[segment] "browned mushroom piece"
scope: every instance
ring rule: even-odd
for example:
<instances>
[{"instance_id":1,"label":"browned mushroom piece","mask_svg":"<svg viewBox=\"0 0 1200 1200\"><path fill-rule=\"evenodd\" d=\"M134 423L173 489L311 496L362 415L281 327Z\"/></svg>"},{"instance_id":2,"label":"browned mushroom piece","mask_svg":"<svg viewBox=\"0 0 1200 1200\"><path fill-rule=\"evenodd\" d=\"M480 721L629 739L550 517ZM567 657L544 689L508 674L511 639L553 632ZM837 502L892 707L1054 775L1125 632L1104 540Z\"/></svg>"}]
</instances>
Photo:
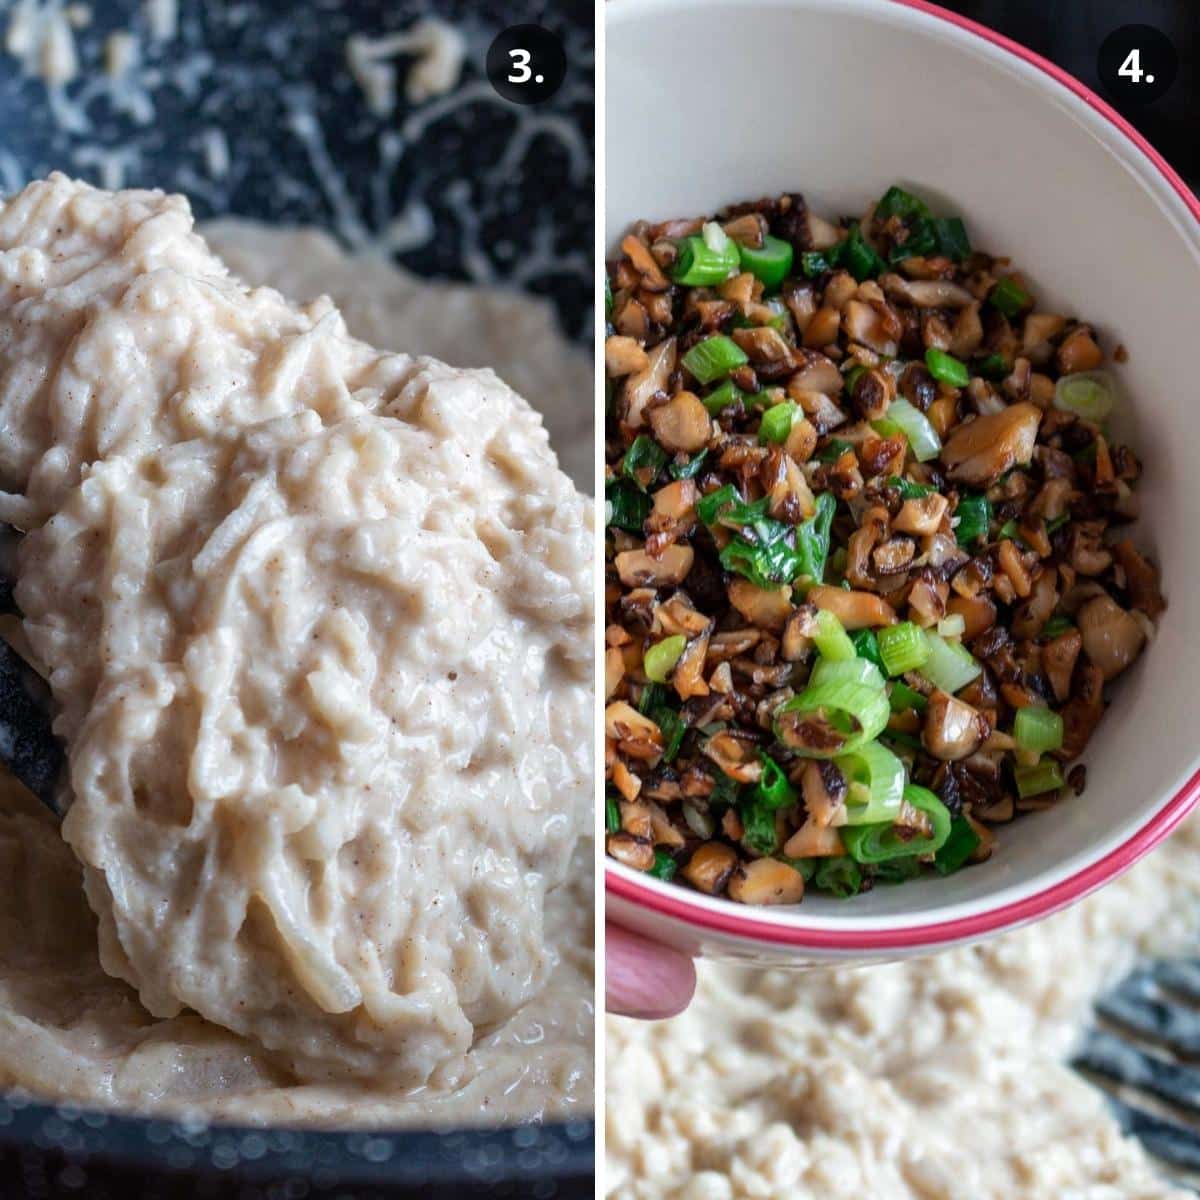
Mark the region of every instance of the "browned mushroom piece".
<instances>
[{"instance_id":1,"label":"browned mushroom piece","mask_svg":"<svg viewBox=\"0 0 1200 1200\"><path fill-rule=\"evenodd\" d=\"M1111 680L1128 668L1141 652L1146 640L1146 633L1140 622L1108 596L1104 595L1091 599L1080 608L1076 617L1083 648L1088 658L1101 672L1105 681Z\"/></svg>"},{"instance_id":2,"label":"browned mushroom piece","mask_svg":"<svg viewBox=\"0 0 1200 1200\"><path fill-rule=\"evenodd\" d=\"M1030 403L1017 403L997 413L980 416L959 426L942 448L941 459L947 466L949 477L955 481L981 487L991 486L1006 472L1015 466L1026 465L1031 461L1042 412Z\"/></svg>"},{"instance_id":3,"label":"browned mushroom piece","mask_svg":"<svg viewBox=\"0 0 1200 1200\"><path fill-rule=\"evenodd\" d=\"M763 589L742 578L732 578L727 586L730 603L749 623L776 632L782 632L793 608L790 588L783 586L772 589Z\"/></svg>"},{"instance_id":4,"label":"browned mushroom piece","mask_svg":"<svg viewBox=\"0 0 1200 1200\"><path fill-rule=\"evenodd\" d=\"M647 412L647 418L657 440L663 448L673 453L678 452L693 453L705 447L711 432L711 419L703 403L692 392L682 391L673 396L666 404L650 407Z\"/></svg>"},{"instance_id":5,"label":"browned mushroom piece","mask_svg":"<svg viewBox=\"0 0 1200 1200\"><path fill-rule=\"evenodd\" d=\"M1070 695L1072 678L1076 662L1082 647L1082 639L1078 629L1069 629L1052 640L1042 648L1041 657L1042 668L1053 690L1055 697L1060 703L1066 701Z\"/></svg>"},{"instance_id":6,"label":"browned mushroom piece","mask_svg":"<svg viewBox=\"0 0 1200 1200\"><path fill-rule=\"evenodd\" d=\"M900 299L918 308L962 309L975 303L975 298L967 288L947 280L909 281L896 274L887 274L882 277L881 282L884 290L889 296Z\"/></svg>"},{"instance_id":7,"label":"browned mushroom piece","mask_svg":"<svg viewBox=\"0 0 1200 1200\"><path fill-rule=\"evenodd\" d=\"M1132 607L1144 613L1153 620L1165 610L1166 604L1161 593L1157 569L1137 551L1129 539L1125 538L1112 547L1112 553L1125 574L1127 588Z\"/></svg>"},{"instance_id":8,"label":"browned mushroom piece","mask_svg":"<svg viewBox=\"0 0 1200 1200\"><path fill-rule=\"evenodd\" d=\"M729 732L721 732L708 739L702 747L703 753L715 763L724 774L740 783L753 783L758 781L762 774L762 766L757 747L753 742Z\"/></svg>"},{"instance_id":9,"label":"browned mushroom piece","mask_svg":"<svg viewBox=\"0 0 1200 1200\"><path fill-rule=\"evenodd\" d=\"M800 872L787 863L771 858L761 858L750 862L740 864L734 871L727 884L727 893L731 899L749 905L770 905L798 903L804 895L804 880Z\"/></svg>"},{"instance_id":10,"label":"browned mushroom piece","mask_svg":"<svg viewBox=\"0 0 1200 1200\"><path fill-rule=\"evenodd\" d=\"M710 895L719 895L723 893L730 878L738 864L738 856L732 848L720 842L708 841L698 846L681 872L683 878L698 890Z\"/></svg>"},{"instance_id":11,"label":"browned mushroom piece","mask_svg":"<svg viewBox=\"0 0 1200 1200\"><path fill-rule=\"evenodd\" d=\"M691 546L679 544L668 546L657 558L642 550L625 551L617 555L614 561L620 580L628 587L639 587L648 585L656 587L672 586L683 582L691 569L694 559L694 552Z\"/></svg>"},{"instance_id":12,"label":"browned mushroom piece","mask_svg":"<svg viewBox=\"0 0 1200 1200\"><path fill-rule=\"evenodd\" d=\"M821 828L844 824L845 812L845 802L848 791L846 780L839 768L832 761L813 759L806 764L801 775L801 788L806 810L811 820Z\"/></svg>"},{"instance_id":13,"label":"browned mushroom piece","mask_svg":"<svg viewBox=\"0 0 1200 1200\"><path fill-rule=\"evenodd\" d=\"M674 338L670 338L647 350L647 364L640 370L626 378L620 397L619 413L623 421L633 430L644 425L645 409L651 398L657 394L666 392L671 374L676 368L676 342Z\"/></svg>"},{"instance_id":14,"label":"browned mushroom piece","mask_svg":"<svg viewBox=\"0 0 1200 1200\"><path fill-rule=\"evenodd\" d=\"M648 838L639 838L623 831L608 836L606 843L607 853L618 861L635 870L646 872L654 865L655 859L654 846Z\"/></svg>"},{"instance_id":15,"label":"browned mushroom piece","mask_svg":"<svg viewBox=\"0 0 1200 1200\"><path fill-rule=\"evenodd\" d=\"M904 501L899 512L892 522L893 529L902 532L920 535L935 533L939 529L948 509L949 502L945 496L935 492L925 496Z\"/></svg>"},{"instance_id":16,"label":"browned mushroom piece","mask_svg":"<svg viewBox=\"0 0 1200 1200\"><path fill-rule=\"evenodd\" d=\"M879 596L869 592L846 590L825 585L819 585L810 589L806 598L809 603L820 609L832 612L846 629L852 631L865 628L874 628L896 623L898 619L893 608Z\"/></svg>"},{"instance_id":17,"label":"browned mushroom piece","mask_svg":"<svg viewBox=\"0 0 1200 1200\"><path fill-rule=\"evenodd\" d=\"M1082 754L1095 729L1103 716L1104 710L1103 690L1104 678L1100 668L1089 662L1084 662L1077 668L1075 689L1071 698L1060 710L1064 725L1064 738L1060 755L1069 762Z\"/></svg>"},{"instance_id":18,"label":"browned mushroom piece","mask_svg":"<svg viewBox=\"0 0 1200 1200\"><path fill-rule=\"evenodd\" d=\"M835 857L845 853L845 848L836 827L819 825L810 817L788 840L783 847L783 853L790 858L810 858Z\"/></svg>"},{"instance_id":19,"label":"browned mushroom piece","mask_svg":"<svg viewBox=\"0 0 1200 1200\"><path fill-rule=\"evenodd\" d=\"M671 685L680 699L685 701L697 696L707 696L711 691L703 676L709 642L709 634L704 632L686 645L671 674Z\"/></svg>"},{"instance_id":20,"label":"browned mushroom piece","mask_svg":"<svg viewBox=\"0 0 1200 1200\"><path fill-rule=\"evenodd\" d=\"M922 734L922 743L932 756L942 761L956 761L966 758L977 750L987 733L986 723L974 708L940 689L935 689L929 697Z\"/></svg>"},{"instance_id":21,"label":"browned mushroom piece","mask_svg":"<svg viewBox=\"0 0 1200 1200\"><path fill-rule=\"evenodd\" d=\"M653 762L657 762L663 751L662 731L650 718L639 712L626 701L617 701L608 705L605 711L605 736L617 743L621 752L631 758Z\"/></svg>"}]
</instances>

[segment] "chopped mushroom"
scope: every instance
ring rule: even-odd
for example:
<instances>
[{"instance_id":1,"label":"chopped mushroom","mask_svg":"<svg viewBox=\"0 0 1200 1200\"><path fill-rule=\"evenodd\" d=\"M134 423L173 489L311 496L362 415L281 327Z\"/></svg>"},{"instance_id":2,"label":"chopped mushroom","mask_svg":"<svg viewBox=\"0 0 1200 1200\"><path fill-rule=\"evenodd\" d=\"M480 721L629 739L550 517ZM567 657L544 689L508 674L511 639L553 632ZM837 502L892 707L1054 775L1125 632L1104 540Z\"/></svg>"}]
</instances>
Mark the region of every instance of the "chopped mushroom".
<instances>
[{"instance_id":1,"label":"chopped mushroom","mask_svg":"<svg viewBox=\"0 0 1200 1200\"><path fill-rule=\"evenodd\" d=\"M972 755L987 735L987 728L979 713L969 705L939 689L935 689L929 698L922 735L923 745L934 757L942 761L956 761Z\"/></svg>"},{"instance_id":2,"label":"chopped mushroom","mask_svg":"<svg viewBox=\"0 0 1200 1200\"><path fill-rule=\"evenodd\" d=\"M1031 403L1017 403L998 413L978 417L960 426L942 448L941 457L948 469L949 477L958 482L984 487L992 485L1006 472L1016 466L1026 465L1031 461L1042 412Z\"/></svg>"},{"instance_id":3,"label":"chopped mushroom","mask_svg":"<svg viewBox=\"0 0 1200 1200\"><path fill-rule=\"evenodd\" d=\"M1144 628L1133 616L1106 595L1092 598L1080 608L1077 614L1077 621L1084 651L1090 661L1100 669L1105 681L1111 680L1128 668L1141 652L1146 639Z\"/></svg>"},{"instance_id":4,"label":"chopped mushroom","mask_svg":"<svg viewBox=\"0 0 1200 1200\"><path fill-rule=\"evenodd\" d=\"M668 451L692 453L701 449L707 444L711 431L711 423L709 415L703 403L692 392L678 392L667 404L648 409L648 420L658 442Z\"/></svg>"},{"instance_id":5,"label":"chopped mushroom","mask_svg":"<svg viewBox=\"0 0 1200 1200\"><path fill-rule=\"evenodd\" d=\"M770 858L763 858L739 865L728 881L727 888L730 898L743 903L754 905L766 905L798 903L804 895L804 880L802 875L789 864Z\"/></svg>"},{"instance_id":6,"label":"chopped mushroom","mask_svg":"<svg viewBox=\"0 0 1200 1200\"><path fill-rule=\"evenodd\" d=\"M683 877L696 889L710 895L718 895L722 893L738 864L737 853L731 848L721 843L708 841L698 847L682 870Z\"/></svg>"},{"instance_id":7,"label":"chopped mushroom","mask_svg":"<svg viewBox=\"0 0 1200 1200\"><path fill-rule=\"evenodd\" d=\"M867 628L874 628L896 623L897 619L894 608L879 596L869 592L849 590L820 585L810 589L806 600L819 609L830 611L837 617L844 628L851 631Z\"/></svg>"},{"instance_id":8,"label":"chopped mushroom","mask_svg":"<svg viewBox=\"0 0 1200 1200\"><path fill-rule=\"evenodd\" d=\"M687 576L694 560L694 551L688 545L670 545L657 558L642 550L625 551L615 557L615 565L622 583L629 587L651 586L660 587L680 584Z\"/></svg>"}]
</instances>

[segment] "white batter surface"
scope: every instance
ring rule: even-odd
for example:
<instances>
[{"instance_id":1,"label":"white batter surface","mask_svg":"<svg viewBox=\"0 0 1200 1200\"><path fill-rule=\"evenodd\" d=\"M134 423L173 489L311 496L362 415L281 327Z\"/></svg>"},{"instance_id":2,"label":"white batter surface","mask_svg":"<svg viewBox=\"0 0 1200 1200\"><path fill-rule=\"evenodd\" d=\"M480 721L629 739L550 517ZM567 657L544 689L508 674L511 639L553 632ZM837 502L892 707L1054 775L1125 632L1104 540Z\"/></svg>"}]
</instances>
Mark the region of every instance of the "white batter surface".
<instances>
[{"instance_id":1,"label":"white batter surface","mask_svg":"<svg viewBox=\"0 0 1200 1200\"><path fill-rule=\"evenodd\" d=\"M13 883L0 903L0 1081L32 1092L137 1107L189 1107L254 1120L504 1122L586 1108L590 1101L590 872L586 841L571 862L572 847L590 822L591 509L556 469L539 422L527 405L489 373L459 371L353 340L327 299L297 308L271 290L246 292L191 232L186 204L150 192L112 196L58 178L34 186L0 210L0 450L3 516L28 531L19 553L23 648L51 680L70 748L72 804L60 835L8 784L0 798L0 853ZM328 242L226 229L245 277L270 277L309 301L320 290L353 295L352 333L417 348L427 310L395 273L342 260ZM539 327L550 344L509 343L552 375L572 356L524 303L460 291L439 307L464 345L511 312L509 331ZM309 269L321 255L318 284L271 264Z\"/></svg>"}]
</instances>

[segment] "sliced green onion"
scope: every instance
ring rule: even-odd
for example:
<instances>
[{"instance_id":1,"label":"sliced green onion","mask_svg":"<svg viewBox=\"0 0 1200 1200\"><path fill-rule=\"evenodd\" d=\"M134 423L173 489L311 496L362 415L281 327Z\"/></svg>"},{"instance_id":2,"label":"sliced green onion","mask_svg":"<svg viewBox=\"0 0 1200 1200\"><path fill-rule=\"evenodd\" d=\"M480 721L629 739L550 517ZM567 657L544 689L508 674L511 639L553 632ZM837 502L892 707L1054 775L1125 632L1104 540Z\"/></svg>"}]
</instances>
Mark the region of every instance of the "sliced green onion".
<instances>
[{"instance_id":1,"label":"sliced green onion","mask_svg":"<svg viewBox=\"0 0 1200 1200\"><path fill-rule=\"evenodd\" d=\"M787 807L796 803L798 796L782 769L767 753L761 751L762 773L756 787L756 797L763 806L771 810Z\"/></svg>"},{"instance_id":2,"label":"sliced green onion","mask_svg":"<svg viewBox=\"0 0 1200 1200\"><path fill-rule=\"evenodd\" d=\"M947 218L936 218L932 222L938 249L940 253L960 263L971 256L972 250L963 221L957 216Z\"/></svg>"},{"instance_id":3,"label":"sliced green onion","mask_svg":"<svg viewBox=\"0 0 1200 1200\"><path fill-rule=\"evenodd\" d=\"M617 799L609 793L606 797L606 832L612 834L620 831L621 826L619 804Z\"/></svg>"},{"instance_id":4,"label":"sliced green onion","mask_svg":"<svg viewBox=\"0 0 1200 1200\"><path fill-rule=\"evenodd\" d=\"M935 347L929 347L925 354L925 361L928 369L934 378L951 386L961 388L967 386L970 377L968 369L965 364L953 356Z\"/></svg>"},{"instance_id":5,"label":"sliced green onion","mask_svg":"<svg viewBox=\"0 0 1200 1200\"><path fill-rule=\"evenodd\" d=\"M680 658L686 646L686 638L682 635L674 635L664 639L645 651L643 661L643 670L646 677L657 683L664 683L668 675Z\"/></svg>"},{"instance_id":6,"label":"sliced green onion","mask_svg":"<svg viewBox=\"0 0 1200 1200\"><path fill-rule=\"evenodd\" d=\"M668 471L672 478L678 480L694 478L702 469L709 450L704 449L683 464L670 463Z\"/></svg>"},{"instance_id":7,"label":"sliced green onion","mask_svg":"<svg viewBox=\"0 0 1200 1200\"><path fill-rule=\"evenodd\" d=\"M1068 523L1071 517L1069 512L1065 512L1045 524L1045 530L1047 534L1053 533L1063 526Z\"/></svg>"},{"instance_id":8,"label":"sliced green onion","mask_svg":"<svg viewBox=\"0 0 1200 1200\"><path fill-rule=\"evenodd\" d=\"M726 237L724 246L719 250L714 250L703 236L690 236L681 240L678 245L678 255L671 272L673 281L684 286L714 286L723 282L741 267L737 244Z\"/></svg>"},{"instance_id":9,"label":"sliced green onion","mask_svg":"<svg viewBox=\"0 0 1200 1200\"><path fill-rule=\"evenodd\" d=\"M858 864L848 857L841 856L820 859L812 883L817 890L829 892L838 899L850 899L862 889L862 874Z\"/></svg>"},{"instance_id":10,"label":"sliced green onion","mask_svg":"<svg viewBox=\"0 0 1200 1200\"><path fill-rule=\"evenodd\" d=\"M800 858L790 858L780 855L780 859L795 869L803 878L806 883L812 880L817 870L818 860L810 857Z\"/></svg>"},{"instance_id":11,"label":"sliced green onion","mask_svg":"<svg viewBox=\"0 0 1200 1200\"><path fill-rule=\"evenodd\" d=\"M877 687L845 680L827 680L808 687L799 695L787 701L776 710L774 726L776 735L782 743L804 757L827 758L852 751L878 736L886 726L890 710L885 692ZM822 745L813 745L804 728L811 719L823 726Z\"/></svg>"},{"instance_id":12,"label":"sliced green onion","mask_svg":"<svg viewBox=\"0 0 1200 1200\"><path fill-rule=\"evenodd\" d=\"M888 480L888 486L897 489L904 500L920 499L937 492L935 488L915 482L904 477L892 476Z\"/></svg>"},{"instance_id":13,"label":"sliced green onion","mask_svg":"<svg viewBox=\"0 0 1200 1200\"><path fill-rule=\"evenodd\" d=\"M1105 371L1089 371L1063 376L1057 382L1055 388L1054 407L1074 414L1096 424L1104 422L1111 413L1116 397L1116 390L1112 377Z\"/></svg>"},{"instance_id":14,"label":"sliced green onion","mask_svg":"<svg viewBox=\"0 0 1200 1200\"><path fill-rule=\"evenodd\" d=\"M605 316L607 321L611 318L613 305L613 297L611 285L611 281L606 274L604 282L605 302Z\"/></svg>"},{"instance_id":15,"label":"sliced green onion","mask_svg":"<svg viewBox=\"0 0 1200 1200\"><path fill-rule=\"evenodd\" d=\"M791 431L798 408L795 402L788 400L767 409L760 420L759 435L761 440L768 443L782 443L786 440Z\"/></svg>"},{"instance_id":16,"label":"sliced green onion","mask_svg":"<svg viewBox=\"0 0 1200 1200\"><path fill-rule=\"evenodd\" d=\"M1023 798L1058 790L1065 784L1058 764L1051 760L1044 760L1032 766L1018 766L1013 770L1019 796Z\"/></svg>"},{"instance_id":17,"label":"sliced green onion","mask_svg":"<svg viewBox=\"0 0 1200 1200\"><path fill-rule=\"evenodd\" d=\"M936 687L950 694L954 694L981 674L982 668L976 660L961 644L945 640L936 633L925 631L925 635L930 651L928 659L921 668L921 674Z\"/></svg>"},{"instance_id":18,"label":"sliced green onion","mask_svg":"<svg viewBox=\"0 0 1200 1200\"><path fill-rule=\"evenodd\" d=\"M831 530L837 504L836 498L829 492L824 492L816 497L816 513L796 528L795 539L799 568L794 578L801 576L806 577L817 583L823 582L825 570L829 555Z\"/></svg>"},{"instance_id":19,"label":"sliced green onion","mask_svg":"<svg viewBox=\"0 0 1200 1200\"><path fill-rule=\"evenodd\" d=\"M936 431L925 415L903 398L892 401L887 411L887 418L897 426L907 439L915 458L920 462L925 462L937 457L941 450L941 441Z\"/></svg>"},{"instance_id":20,"label":"sliced green onion","mask_svg":"<svg viewBox=\"0 0 1200 1200\"><path fill-rule=\"evenodd\" d=\"M825 252L817 251L807 251L800 254L800 270L807 279L814 279L833 269L834 265L827 256Z\"/></svg>"},{"instance_id":21,"label":"sliced green onion","mask_svg":"<svg viewBox=\"0 0 1200 1200\"><path fill-rule=\"evenodd\" d=\"M901 681L897 680L892 685L889 699L892 712L903 712L911 709L920 712L924 712L928 704L927 698Z\"/></svg>"},{"instance_id":22,"label":"sliced green onion","mask_svg":"<svg viewBox=\"0 0 1200 1200\"><path fill-rule=\"evenodd\" d=\"M726 484L719 489L704 496L696 504L697 515L706 526L714 525L723 510L730 506L741 502L741 496L732 484Z\"/></svg>"},{"instance_id":23,"label":"sliced green onion","mask_svg":"<svg viewBox=\"0 0 1200 1200\"><path fill-rule=\"evenodd\" d=\"M642 687L638 702L638 711L644 715L648 715L652 709L663 704L666 696L666 690L661 684L650 683Z\"/></svg>"},{"instance_id":24,"label":"sliced green onion","mask_svg":"<svg viewBox=\"0 0 1200 1200\"><path fill-rule=\"evenodd\" d=\"M815 461L826 463L836 462L846 451L855 449L853 443L833 437L823 448L814 455Z\"/></svg>"},{"instance_id":25,"label":"sliced green onion","mask_svg":"<svg viewBox=\"0 0 1200 1200\"><path fill-rule=\"evenodd\" d=\"M977 375L994 382L1004 379L1010 372L1009 364L1003 355L998 353L993 353L975 362L975 370Z\"/></svg>"},{"instance_id":26,"label":"sliced green onion","mask_svg":"<svg viewBox=\"0 0 1200 1200\"><path fill-rule=\"evenodd\" d=\"M1062 614L1058 614L1051 617L1044 625L1039 636L1045 638L1054 639L1074 628L1074 624L1070 618Z\"/></svg>"},{"instance_id":27,"label":"sliced green onion","mask_svg":"<svg viewBox=\"0 0 1200 1200\"><path fill-rule=\"evenodd\" d=\"M880 736L880 741L890 743L891 745L903 747L914 752L922 752L924 747L920 739L915 736L896 729L886 729Z\"/></svg>"},{"instance_id":28,"label":"sliced green onion","mask_svg":"<svg viewBox=\"0 0 1200 1200\"><path fill-rule=\"evenodd\" d=\"M606 525L636 534L642 534L644 521L649 517L653 506L653 499L634 484L624 480L610 480L605 484Z\"/></svg>"},{"instance_id":29,"label":"sliced green onion","mask_svg":"<svg viewBox=\"0 0 1200 1200\"><path fill-rule=\"evenodd\" d=\"M880 652L887 673L891 676L897 676L922 667L930 657L931 652L923 630L910 621L881 628L877 634Z\"/></svg>"},{"instance_id":30,"label":"sliced green onion","mask_svg":"<svg viewBox=\"0 0 1200 1200\"><path fill-rule=\"evenodd\" d=\"M754 248L743 245L739 246L741 268L752 273L769 290L777 288L792 270L794 259L793 245L785 240L768 235L764 237L762 248Z\"/></svg>"},{"instance_id":31,"label":"sliced green onion","mask_svg":"<svg viewBox=\"0 0 1200 1200\"><path fill-rule=\"evenodd\" d=\"M1010 518L1001 525L997 532L997 540L1016 540L1019 536L1018 526L1015 519Z\"/></svg>"},{"instance_id":32,"label":"sliced green onion","mask_svg":"<svg viewBox=\"0 0 1200 1200\"><path fill-rule=\"evenodd\" d=\"M909 783L903 789L903 800L929 817L932 828L930 835L911 837L902 836L897 825L892 822L847 826L840 829L841 839L849 854L859 863L870 864L885 862L900 857L934 854L944 845L950 834L952 819L948 810L938 797L927 789Z\"/></svg>"},{"instance_id":33,"label":"sliced green onion","mask_svg":"<svg viewBox=\"0 0 1200 1200\"><path fill-rule=\"evenodd\" d=\"M977 539L988 535L992 514L992 505L985 495L966 495L961 497L955 511L958 523L955 529L956 539L960 545L968 546Z\"/></svg>"},{"instance_id":34,"label":"sliced green onion","mask_svg":"<svg viewBox=\"0 0 1200 1200\"><path fill-rule=\"evenodd\" d=\"M988 299L992 306L1008 318L1013 318L1023 309L1032 304L1032 298L1012 277L1000 279L991 290Z\"/></svg>"},{"instance_id":35,"label":"sliced green onion","mask_svg":"<svg viewBox=\"0 0 1200 1200\"><path fill-rule=\"evenodd\" d=\"M846 806L846 823L850 825L875 823L894 820L900 809L905 781L904 765L898 757L878 742L874 741L863 744L857 751L838 756L834 761L848 782Z\"/></svg>"},{"instance_id":36,"label":"sliced green onion","mask_svg":"<svg viewBox=\"0 0 1200 1200\"><path fill-rule=\"evenodd\" d=\"M823 683L848 681L880 689L885 686L885 680L878 666L865 658L857 657L849 659L833 660L818 656L811 672L807 686L812 687Z\"/></svg>"},{"instance_id":37,"label":"sliced green onion","mask_svg":"<svg viewBox=\"0 0 1200 1200\"><path fill-rule=\"evenodd\" d=\"M648 714L661 731L664 745L662 761L669 764L674 760L678 753L688 726L682 715L665 704L658 704L652 708Z\"/></svg>"},{"instance_id":38,"label":"sliced green onion","mask_svg":"<svg viewBox=\"0 0 1200 1200\"><path fill-rule=\"evenodd\" d=\"M938 634L945 638L961 638L965 632L966 625L964 616L960 613L952 613L939 621L936 628Z\"/></svg>"},{"instance_id":39,"label":"sliced green onion","mask_svg":"<svg viewBox=\"0 0 1200 1200\"><path fill-rule=\"evenodd\" d=\"M841 623L834 613L824 610L819 610L816 615L812 639L823 659L835 662L855 659L856 653L854 645Z\"/></svg>"},{"instance_id":40,"label":"sliced green onion","mask_svg":"<svg viewBox=\"0 0 1200 1200\"><path fill-rule=\"evenodd\" d=\"M852 227L842 252L842 262L857 281L861 283L867 279L877 277L887 269L887 264L865 239L859 226L856 222Z\"/></svg>"},{"instance_id":41,"label":"sliced green onion","mask_svg":"<svg viewBox=\"0 0 1200 1200\"><path fill-rule=\"evenodd\" d=\"M728 375L730 371L748 363L748 356L733 340L721 333L709 337L693 346L683 357L682 364L701 384L708 384Z\"/></svg>"},{"instance_id":42,"label":"sliced green onion","mask_svg":"<svg viewBox=\"0 0 1200 1200\"><path fill-rule=\"evenodd\" d=\"M774 854L778 848L779 843L774 810L767 807L752 793L748 798L744 798L738 805L738 811L743 827L742 843L754 853L764 857Z\"/></svg>"},{"instance_id":43,"label":"sliced green onion","mask_svg":"<svg viewBox=\"0 0 1200 1200\"><path fill-rule=\"evenodd\" d=\"M969 822L962 816L953 818L949 835L945 843L936 853L934 867L942 876L951 874L962 868L980 844L981 839Z\"/></svg>"},{"instance_id":44,"label":"sliced green onion","mask_svg":"<svg viewBox=\"0 0 1200 1200\"><path fill-rule=\"evenodd\" d=\"M1028 706L1018 709L1014 723L1014 736L1019 749L1040 753L1062 749L1064 734L1064 723L1062 717L1048 708L1040 706Z\"/></svg>"},{"instance_id":45,"label":"sliced green onion","mask_svg":"<svg viewBox=\"0 0 1200 1200\"><path fill-rule=\"evenodd\" d=\"M668 459L667 452L653 439L646 435L639 435L626 452L622 464L622 474L631 479L644 491L652 483Z\"/></svg>"},{"instance_id":46,"label":"sliced green onion","mask_svg":"<svg viewBox=\"0 0 1200 1200\"><path fill-rule=\"evenodd\" d=\"M857 656L872 663L881 670L885 669L879 650L878 640L873 630L869 629L860 629L850 634L851 640L854 645Z\"/></svg>"},{"instance_id":47,"label":"sliced green onion","mask_svg":"<svg viewBox=\"0 0 1200 1200\"><path fill-rule=\"evenodd\" d=\"M677 869L677 863L673 857L661 849L656 849L654 863L647 873L660 880L669 881L674 877Z\"/></svg>"},{"instance_id":48,"label":"sliced green onion","mask_svg":"<svg viewBox=\"0 0 1200 1200\"><path fill-rule=\"evenodd\" d=\"M877 882L892 885L898 885L916 879L922 872L922 864L919 858L915 856L905 856L874 865L872 869L872 878Z\"/></svg>"},{"instance_id":49,"label":"sliced green onion","mask_svg":"<svg viewBox=\"0 0 1200 1200\"><path fill-rule=\"evenodd\" d=\"M889 260L893 265L911 257L926 257L932 255L938 248L936 231L932 219L918 218L909 226L908 235L902 242L895 242L889 254Z\"/></svg>"},{"instance_id":50,"label":"sliced green onion","mask_svg":"<svg viewBox=\"0 0 1200 1200\"><path fill-rule=\"evenodd\" d=\"M883 222L894 215L905 219L916 217L927 217L931 215L928 206L919 198L897 185L891 185L877 203L874 212L874 218Z\"/></svg>"},{"instance_id":51,"label":"sliced green onion","mask_svg":"<svg viewBox=\"0 0 1200 1200\"><path fill-rule=\"evenodd\" d=\"M729 379L725 379L719 386L702 398L703 403L710 414L715 417L728 406L744 400L745 394Z\"/></svg>"}]
</instances>

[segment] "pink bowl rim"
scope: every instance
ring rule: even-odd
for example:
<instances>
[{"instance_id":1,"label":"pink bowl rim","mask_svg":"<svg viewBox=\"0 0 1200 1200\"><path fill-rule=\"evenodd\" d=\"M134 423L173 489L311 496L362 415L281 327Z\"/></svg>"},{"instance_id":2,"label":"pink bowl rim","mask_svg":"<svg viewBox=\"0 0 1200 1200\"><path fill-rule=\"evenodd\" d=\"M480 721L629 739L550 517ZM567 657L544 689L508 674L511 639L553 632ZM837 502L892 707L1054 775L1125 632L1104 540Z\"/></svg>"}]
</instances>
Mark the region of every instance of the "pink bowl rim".
<instances>
[{"instance_id":1,"label":"pink bowl rim","mask_svg":"<svg viewBox=\"0 0 1200 1200\"><path fill-rule=\"evenodd\" d=\"M792 925L782 926L743 916L732 904L727 911L713 911L688 902L686 890L679 888L679 897L659 893L619 874L606 859L605 892L634 905L724 935L780 945L831 951L900 951L967 940L1008 929L1057 912L1094 891L1135 864L1174 831L1200 799L1200 773L1199 769L1155 815L1123 842L1094 863L1039 892L989 911L951 920L888 930L834 930ZM925 0L888 0L946 22L987 41L1043 72L1075 95L1118 130L1144 156L1184 203L1194 219L1200 224L1200 201L1166 160L1123 116L1075 77L1030 49L976 22Z\"/></svg>"}]
</instances>

